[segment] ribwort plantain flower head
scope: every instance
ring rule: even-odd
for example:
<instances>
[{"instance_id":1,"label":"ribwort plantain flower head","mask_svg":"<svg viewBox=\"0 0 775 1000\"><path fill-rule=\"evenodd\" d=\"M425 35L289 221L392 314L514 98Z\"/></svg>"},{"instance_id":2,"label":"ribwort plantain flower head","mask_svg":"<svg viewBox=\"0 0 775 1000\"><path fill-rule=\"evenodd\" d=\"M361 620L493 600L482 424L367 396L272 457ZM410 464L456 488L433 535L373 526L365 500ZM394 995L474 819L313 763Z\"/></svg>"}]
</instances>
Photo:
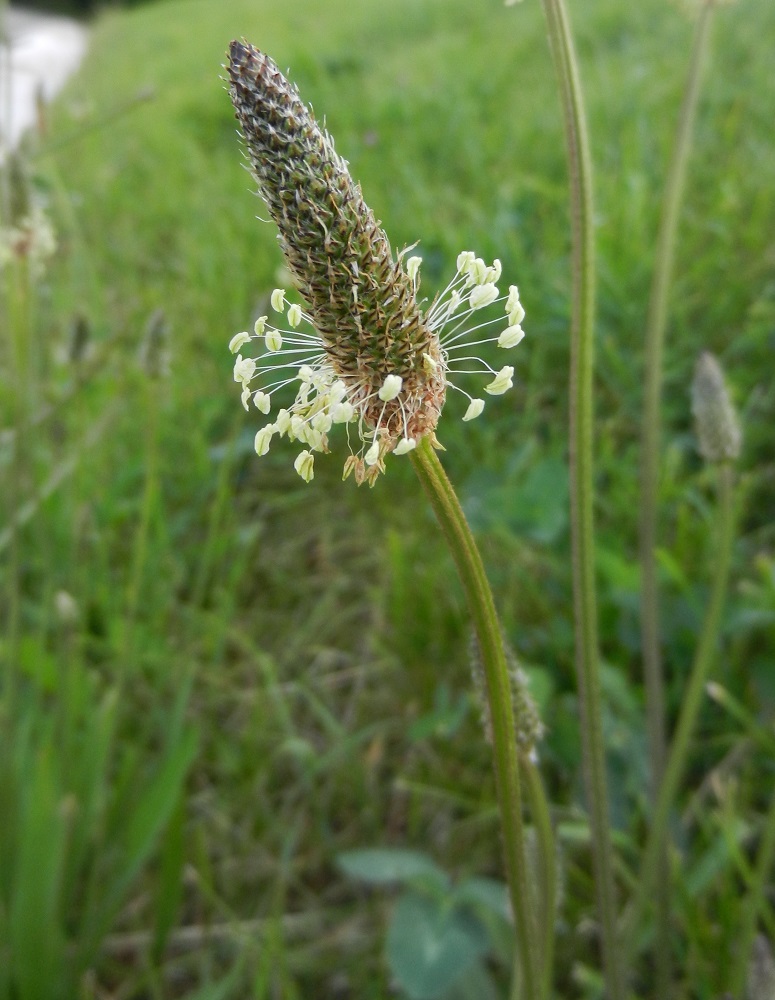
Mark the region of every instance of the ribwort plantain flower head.
<instances>
[{"instance_id":1,"label":"ribwort plantain flower head","mask_svg":"<svg viewBox=\"0 0 775 1000\"><path fill-rule=\"evenodd\" d=\"M536 702L531 692L529 679L508 642L504 641L504 649L507 665L512 697L512 707L515 738L519 751L536 764L538 761L538 748L545 735L545 728ZM470 661L473 684L482 708L482 720L487 741L493 743L492 721L489 702L486 692L486 681L480 648L477 638L473 635L469 647Z\"/></svg>"},{"instance_id":2,"label":"ribwort plantain flower head","mask_svg":"<svg viewBox=\"0 0 775 1000\"><path fill-rule=\"evenodd\" d=\"M692 410L695 420L699 451L705 460L712 463L729 462L738 459L741 449L742 435L738 418L727 389L723 371L717 359L709 352L703 352L697 360L692 387Z\"/></svg>"},{"instance_id":3,"label":"ribwort plantain flower head","mask_svg":"<svg viewBox=\"0 0 775 1000\"><path fill-rule=\"evenodd\" d=\"M336 424L345 424L351 449L343 473L372 484L384 467L385 456L409 453L426 436L436 445L435 430L450 386L470 399L463 420L473 420L484 409L484 400L470 395L453 381L457 373L485 375L484 392L499 396L513 386L514 367L506 365L498 369L468 352L472 346L492 342L506 350L522 340L523 310L516 285L499 294L500 261L488 265L471 251L459 254L455 277L427 308L419 296L421 257L396 254L332 141L269 57L247 43L235 41L230 45L228 71L231 95L259 192L279 230L279 242L301 303L290 302L285 289L275 289L271 297L272 319L261 315L251 332L237 333L229 345L235 355L234 378L242 387L242 404L272 414L275 394L291 388L292 402L256 433L256 453L266 454L274 436L285 436L305 446L294 462L297 473L308 482L314 477L314 453L329 451L329 435ZM484 322L470 321L480 310L501 303L500 318ZM502 328L497 335L472 337L494 324ZM257 357L247 356L248 345L259 348Z\"/></svg>"}]
</instances>

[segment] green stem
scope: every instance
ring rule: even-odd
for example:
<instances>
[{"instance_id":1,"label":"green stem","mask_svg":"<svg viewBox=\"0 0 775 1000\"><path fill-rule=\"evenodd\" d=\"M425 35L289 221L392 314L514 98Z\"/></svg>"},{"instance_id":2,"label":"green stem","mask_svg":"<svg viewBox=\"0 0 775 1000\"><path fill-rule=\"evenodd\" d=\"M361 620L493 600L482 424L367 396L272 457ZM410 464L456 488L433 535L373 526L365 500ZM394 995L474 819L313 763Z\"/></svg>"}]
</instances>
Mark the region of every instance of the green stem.
<instances>
[{"instance_id":1,"label":"green stem","mask_svg":"<svg viewBox=\"0 0 775 1000\"><path fill-rule=\"evenodd\" d=\"M570 383L570 451L572 562L576 640L576 667L580 702L585 786L590 814L592 846L607 992L610 1000L623 1000L624 981L617 941L615 892L601 713L596 600L594 574L593 469L593 401L595 276L592 166L581 85L568 17L562 0L543 0L551 51L554 61L565 122L571 201L573 282L573 306Z\"/></svg>"},{"instance_id":2,"label":"green stem","mask_svg":"<svg viewBox=\"0 0 775 1000\"><path fill-rule=\"evenodd\" d=\"M766 901L766 891L769 885L775 853L775 801L769 810L762 835L753 882L744 906L741 907L741 927L737 935L736 950L737 955L729 988L731 996L743 996L751 958L759 915Z\"/></svg>"},{"instance_id":3,"label":"green stem","mask_svg":"<svg viewBox=\"0 0 775 1000\"><path fill-rule=\"evenodd\" d=\"M127 587L121 647L122 655L126 660L131 656L135 624L147 561L151 527L157 501L159 458L159 410L156 384L146 374L145 387L145 411L147 415L145 431L146 442L145 459L145 476L138 528L135 534L132 552L132 564Z\"/></svg>"},{"instance_id":4,"label":"green stem","mask_svg":"<svg viewBox=\"0 0 775 1000\"><path fill-rule=\"evenodd\" d=\"M495 780L504 844L506 873L515 920L524 996L530 1000L540 996L536 966L535 931L531 902L532 896L526 863L519 766L515 736L510 683L500 627L491 591L480 555L455 492L426 435L411 454L414 467L441 527L457 568L476 630L485 677L492 731Z\"/></svg>"},{"instance_id":5,"label":"green stem","mask_svg":"<svg viewBox=\"0 0 775 1000\"><path fill-rule=\"evenodd\" d=\"M640 876L630 916L629 951L633 949L633 939L648 899L660 874L660 858L667 830L669 816L679 784L684 774L691 740L693 735L709 674L714 662L721 623L721 615L728 582L735 531L733 477L733 471L728 462L718 465L718 490L719 496L718 525L715 535L718 540L711 594L699 642L696 651L688 685L683 695L680 715L669 753L642 861Z\"/></svg>"},{"instance_id":6,"label":"green stem","mask_svg":"<svg viewBox=\"0 0 775 1000\"><path fill-rule=\"evenodd\" d=\"M661 428L662 361L669 292L672 282L678 222L685 189L688 164L703 68L708 47L710 20L713 0L702 7L696 26L688 75L663 197L644 345L644 394L642 427L639 542L641 573L641 638L645 687L652 807L656 802L664 771L666 752L664 679L661 659L657 571L656 562L659 459ZM660 844L660 875L655 886L657 893L656 979L657 995L666 996L670 978L670 900L667 844Z\"/></svg>"},{"instance_id":7,"label":"green stem","mask_svg":"<svg viewBox=\"0 0 775 1000\"><path fill-rule=\"evenodd\" d=\"M33 329L29 272L25 261L12 260L2 276L4 296L0 304L0 317L7 320L7 356L10 362L5 375L9 408L1 414L4 420L10 417L13 430L12 449L7 485L4 489L6 507L0 513L0 519L5 515L6 525L0 524L0 535L8 535L9 557L6 581L5 644L6 661L5 671L0 670L0 685L9 719L14 717L21 628L21 587L23 556L19 518L23 495L34 491L33 463L30 458L30 422L32 390L30 347L33 341Z\"/></svg>"},{"instance_id":8,"label":"green stem","mask_svg":"<svg viewBox=\"0 0 775 1000\"><path fill-rule=\"evenodd\" d=\"M204 541L200 546L199 564L195 572L190 602L192 607L200 607L205 599L207 589L210 584L214 561L217 555L217 547L224 516L231 502L234 467L233 466L239 430L242 424L242 413L234 420L232 429L227 438L228 444L223 461L219 463L219 469L214 496L210 504L207 527Z\"/></svg>"},{"instance_id":9,"label":"green stem","mask_svg":"<svg viewBox=\"0 0 775 1000\"><path fill-rule=\"evenodd\" d=\"M534 761L520 755L520 770L525 779L526 795L538 842L540 889L540 950L542 962L542 996L547 998L551 996L553 974L554 936L557 899L557 862L555 840L547 801L538 769Z\"/></svg>"}]
</instances>

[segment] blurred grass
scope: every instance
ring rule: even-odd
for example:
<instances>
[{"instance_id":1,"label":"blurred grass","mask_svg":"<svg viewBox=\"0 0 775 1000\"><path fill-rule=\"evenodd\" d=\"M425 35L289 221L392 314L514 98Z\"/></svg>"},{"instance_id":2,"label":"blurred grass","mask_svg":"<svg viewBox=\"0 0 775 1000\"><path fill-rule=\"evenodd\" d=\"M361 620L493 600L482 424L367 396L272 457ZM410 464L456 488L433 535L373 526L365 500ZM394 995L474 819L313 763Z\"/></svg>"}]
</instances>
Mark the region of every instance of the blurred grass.
<instances>
[{"instance_id":1,"label":"blurred grass","mask_svg":"<svg viewBox=\"0 0 775 1000\"><path fill-rule=\"evenodd\" d=\"M384 903L354 894L334 871L334 855L345 848L397 843L426 849L451 871L499 874L499 838L478 709L468 694L467 630L460 593L408 465L397 460L374 492L339 484L339 459L319 461L313 486L302 485L282 447L259 461L251 451L255 420L239 409L226 344L273 286L280 256L242 163L231 110L218 70L230 38L244 36L268 51L322 116L397 248L420 239L426 291L442 286L461 248L503 259L504 275L520 284L529 335L517 358L518 392L488 408L488 419L461 427L459 401L451 400L441 426L445 463L478 529L506 630L533 678L550 729L543 764L564 830L579 820L579 745L572 677L566 496L568 256L567 194L559 113L539 7L432 0L295 2L287 9L256 1L169 0L97 18L89 58L56 107L49 137L30 151L38 185L48 191L60 241L59 257L36 294L32 364L37 387L33 409L77 391L34 429L27 473L38 485L67 454L78 464L21 531L19 689L28 721L2 720L45 733L58 706L62 665L69 662L82 698L73 726L119 689L115 738L148 782L159 767L177 693L191 683L186 713L200 735L182 809L112 926L113 933L151 932L147 947L125 937L106 946L82 989L121 984L121 996L182 996L216 981L241 955L229 996L389 996L379 943ZM775 343L775 154L769 38L775 37L775 9L765 0L721 8L679 243L666 372L666 457L662 487L667 659L672 707L678 706L706 593L710 491L689 431L688 381L700 348L720 354L746 418L747 518L736 556L737 587L726 623L722 683L766 725L775 711L771 665L775 638L771 353ZM626 864L634 864L645 790L635 571L640 352L662 182L692 27L676 8L657 0L626 8L615 0L572 5L590 114L599 213L598 444L601 616L614 813ZM724 836L754 845L771 790L772 759L709 711L691 779L708 790L701 821L692 823L686 898L678 903L687 995L715 998L724 986L735 916L736 864ZM561 996L591 996L596 944L582 930L593 902L586 845L568 832L565 900L558 961ZM137 360L151 315L160 308L169 332L170 374L151 379ZM92 371L59 360L78 316L88 324ZM59 898L50 920L76 939L84 903L74 892ZM46 774L45 754L29 772L49 813L69 785ZM131 766L114 761L100 787L133 783ZM174 946L175 927L203 929L197 947ZM56 594L74 600L73 622L57 620ZM106 413L110 422L96 444L77 444ZM740 828L729 834L728 802L733 783ZM233 936L207 942L211 924L232 926ZM121 839L109 830L103 840L109 853Z\"/></svg>"}]
</instances>

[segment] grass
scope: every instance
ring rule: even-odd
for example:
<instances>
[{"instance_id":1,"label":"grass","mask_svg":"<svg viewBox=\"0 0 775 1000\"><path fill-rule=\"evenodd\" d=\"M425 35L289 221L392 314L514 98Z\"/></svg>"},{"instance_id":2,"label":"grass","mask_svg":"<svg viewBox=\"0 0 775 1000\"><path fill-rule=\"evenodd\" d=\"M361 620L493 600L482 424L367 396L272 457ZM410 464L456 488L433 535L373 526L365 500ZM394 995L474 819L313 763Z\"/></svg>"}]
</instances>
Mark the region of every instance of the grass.
<instances>
[{"instance_id":1,"label":"grass","mask_svg":"<svg viewBox=\"0 0 775 1000\"><path fill-rule=\"evenodd\" d=\"M387 897L357 894L334 866L342 849L391 844L422 848L453 873L501 875L494 788L469 681L464 601L408 463L396 462L374 492L339 484L339 460L319 461L314 485L301 484L281 447L259 461L251 453L255 422L240 410L225 345L274 285L280 257L241 164L231 110L217 73L229 39L243 35L271 53L325 120L396 247L421 239L426 288L442 282L460 248L498 257L520 286L529 337L519 351L517 402L489 406L487 422L442 421L443 459L478 533L506 632L529 671L549 730L541 760L562 842L565 881L558 946L557 996L598 997L590 852L581 806L566 494L569 237L561 120L539 8L445 2L293 3L292 16L266 3L168 0L98 17L88 59L51 115L51 134L30 149L36 182L48 192L61 249L30 303L27 413L53 413L28 427L22 465L2 493L4 523L60 471L62 478L0 555L4 584L18 596L17 637L7 628L0 652L16 691L0 717L14 740L3 745L1 806L27 826L0 838L0 949L34 925L35 901L4 905L36 872L46 890L49 946L94 942L82 994L116 988L121 997L196 995L235 969L224 996L390 996L381 943ZM775 310L772 270L775 170L769 49L775 14L766 0L720 8L681 224L667 338L660 535L664 649L670 719L677 717L711 582L712 477L701 467L690 430L689 381L700 349L720 354L745 418L745 504L716 679L755 721L750 725L708 703L675 820L682 876L674 903L681 996L715 999L730 987L743 886L767 839L774 755L750 732L771 729L775 700L771 666L775 637L771 353ZM662 187L692 26L675 8L653 0L628 9L611 0L572 7L597 173L598 300L596 405L598 581L606 737L620 888L630 896L646 809L645 744L638 645L637 454L642 387L642 342ZM137 359L151 316L160 308L169 334L170 374L150 378ZM88 327L87 355L77 364L60 360L78 316ZM2 427L12 424L13 366L2 354ZM53 834L20 853L24 829ZM759 927L773 940L773 911L763 902ZM67 801L78 802L82 824L68 828ZM85 748L47 765L61 745ZM641 963L638 984L647 996L650 969ZM96 915L110 912L108 938ZM43 995L33 981L19 997Z\"/></svg>"}]
</instances>

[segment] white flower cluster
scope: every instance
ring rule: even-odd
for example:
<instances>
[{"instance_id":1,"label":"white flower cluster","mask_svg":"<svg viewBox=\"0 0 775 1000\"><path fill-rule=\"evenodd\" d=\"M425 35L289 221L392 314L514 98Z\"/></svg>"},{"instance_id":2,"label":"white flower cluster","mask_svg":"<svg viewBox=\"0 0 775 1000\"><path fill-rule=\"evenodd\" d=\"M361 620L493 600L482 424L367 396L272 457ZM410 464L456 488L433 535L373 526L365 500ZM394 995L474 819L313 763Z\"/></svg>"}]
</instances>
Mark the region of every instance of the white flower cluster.
<instances>
[{"instance_id":1,"label":"white flower cluster","mask_svg":"<svg viewBox=\"0 0 775 1000\"><path fill-rule=\"evenodd\" d=\"M381 460L381 425L369 426L363 417L379 399L385 406L396 399L404 413L403 380L399 374L388 374L376 390L351 376L339 376L309 315L297 304L288 304L285 290L278 288L271 293L271 309L285 316L289 328L283 329L269 324L267 315L257 319L253 331L237 333L228 344L232 353L240 352L247 344L257 342L263 348L256 359L238 353L234 366L234 380L242 386L242 403L247 411L251 403L261 414L271 414L274 394L293 384L297 390L291 406L277 410L272 421L261 428L255 436L255 450L259 456L266 454L275 435L306 445L293 463L297 473L308 483L314 476L314 452L329 452L328 437L334 425L345 424L350 441L349 425L357 424L358 454L352 451L345 465L345 477L359 464L372 468ZM472 396L453 381L458 375L481 374L492 378L483 388L491 396L501 395L513 386L514 367L506 365L496 370L480 357L467 353L474 347L492 342L505 350L516 346L525 337L521 324L525 314L516 285L510 286L507 295L500 295L497 283L502 272L499 259L488 265L468 250L458 255L456 276L430 306L423 318L440 346L435 358L425 353L421 362L430 375L441 365L445 385L461 392L470 400L462 420L471 421L483 412L485 400ZM503 318L493 318L471 325L471 317L488 306L504 302L506 324L496 336L475 336L493 325L503 326ZM400 456L413 450L418 442L407 434L404 415L405 433L390 450ZM405 270L418 289L421 258L415 255L407 260ZM312 332L298 329L305 322Z\"/></svg>"},{"instance_id":2,"label":"white flower cluster","mask_svg":"<svg viewBox=\"0 0 775 1000\"><path fill-rule=\"evenodd\" d=\"M497 258L489 267L471 251L464 251L458 256L456 275L429 309L426 318L431 328L438 331L445 366L446 384L464 394L469 400L469 405L463 417L463 421L470 421L482 413L485 403L483 399L473 397L454 382L450 376L464 374L492 374L493 380L483 388L489 395L501 395L513 386L514 367L506 365L496 372L486 361L476 355L460 355L459 353L484 344L495 343L501 348L508 349L517 346L525 336L521 324L526 314L520 300L517 286L511 284L507 295L502 296L497 285L501 275L501 263ZM506 326L498 335L471 339L476 334L494 325L502 325L502 320L495 318L471 325L471 315L488 305L505 302Z\"/></svg>"},{"instance_id":3,"label":"white flower cluster","mask_svg":"<svg viewBox=\"0 0 775 1000\"><path fill-rule=\"evenodd\" d=\"M13 259L24 259L28 261L31 276L36 279L42 275L45 263L55 253L57 245L55 233L48 217L41 206L34 204L29 213L14 226L0 227L0 273Z\"/></svg>"}]
</instances>

